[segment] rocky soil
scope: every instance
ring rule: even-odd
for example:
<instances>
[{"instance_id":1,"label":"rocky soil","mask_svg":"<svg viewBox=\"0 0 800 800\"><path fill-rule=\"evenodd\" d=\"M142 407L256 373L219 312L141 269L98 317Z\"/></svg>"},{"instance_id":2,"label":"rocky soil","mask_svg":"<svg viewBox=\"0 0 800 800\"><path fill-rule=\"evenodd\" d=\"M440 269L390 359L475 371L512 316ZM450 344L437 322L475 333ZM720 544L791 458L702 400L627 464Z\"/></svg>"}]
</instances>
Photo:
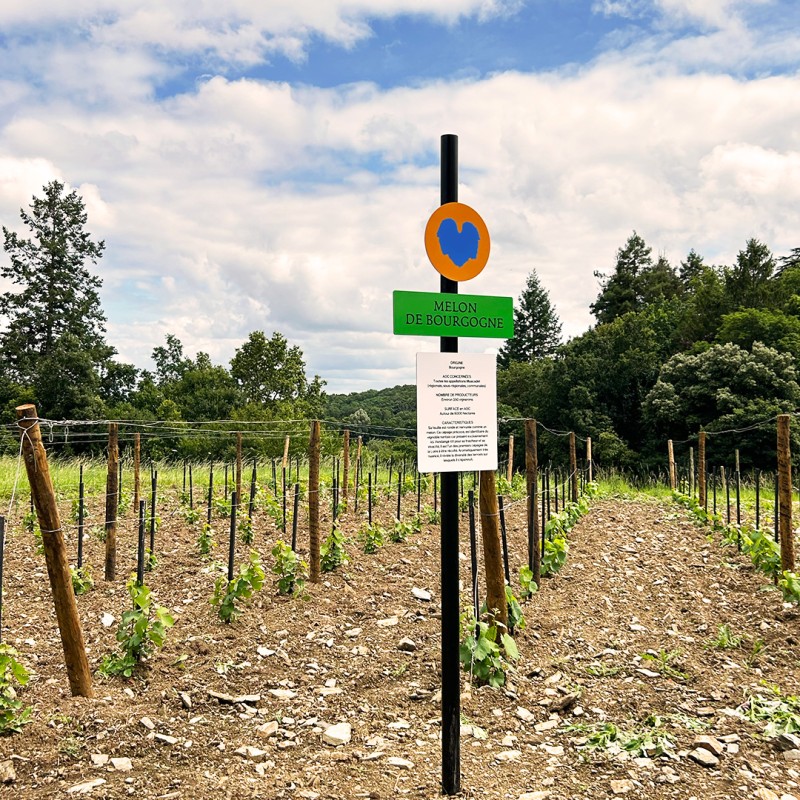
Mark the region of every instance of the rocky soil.
<instances>
[{"instance_id":1,"label":"rocky soil","mask_svg":"<svg viewBox=\"0 0 800 800\"><path fill-rule=\"evenodd\" d=\"M32 720L20 733L0 738L0 795L39 798L85 796L96 798L433 798L440 796L439 645L438 529L431 525L402 544L389 544L366 556L352 538L348 545L350 563L308 589L308 600L278 597L269 583L233 624L222 624L208 602L218 567L196 555L196 531L171 518L158 533L159 566L146 578L155 595L177 618L165 645L132 680L95 678L95 699L70 698L43 559L35 554L33 538L11 526L7 548L2 639L16 647L35 677L19 696L33 708ZM524 606L528 626L516 636L521 657L505 689L474 688L465 672L462 699L462 786L464 797L521 800L572 800L621 796L654 800L783 799L800 797L800 739L765 737L766 721L749 722L737 711L752 694L774 699L798 693L800 682L800 612L788 606L742 558L693 525L677 505L646 499L600 499L570 533L570 555L564 569ZM78 599L92 666L115 647L114 632L129 601L122 580L110 585L97 578L94 589ZM509 537L513 573L525 561L524 502L509 508ZM120 576L133 570L133 520L121 532ZM268 568L276 531L265 522L256 522L257 545ZM87 542L87 559L102 576L102 543ZM470 586L468 539L462 528L462 582ZM719 629L728 625L730 648L722 648ZM344 528L353 536L358 525L352 520Z\"/></svg>"}]
</instances>

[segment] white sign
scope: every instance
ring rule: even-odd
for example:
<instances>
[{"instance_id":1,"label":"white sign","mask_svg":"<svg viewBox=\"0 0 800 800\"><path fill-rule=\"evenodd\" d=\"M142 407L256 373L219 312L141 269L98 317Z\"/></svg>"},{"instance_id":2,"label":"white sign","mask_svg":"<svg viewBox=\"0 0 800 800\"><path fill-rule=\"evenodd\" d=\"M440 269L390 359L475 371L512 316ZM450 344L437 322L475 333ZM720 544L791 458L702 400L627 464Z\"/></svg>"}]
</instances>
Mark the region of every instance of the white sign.
<instances>
[{"instance_id":1,"label":"white sign","mask_svg":"<svg viewBox=\"0 0 800 800\"><path fill-rule=\"evenodd\" d=\"M496 356L492 354L422 353L417 355L417 414L418 468L420 472L445 472L495 470L497 466L497 421Z\"/></svg>"}]
</instances>

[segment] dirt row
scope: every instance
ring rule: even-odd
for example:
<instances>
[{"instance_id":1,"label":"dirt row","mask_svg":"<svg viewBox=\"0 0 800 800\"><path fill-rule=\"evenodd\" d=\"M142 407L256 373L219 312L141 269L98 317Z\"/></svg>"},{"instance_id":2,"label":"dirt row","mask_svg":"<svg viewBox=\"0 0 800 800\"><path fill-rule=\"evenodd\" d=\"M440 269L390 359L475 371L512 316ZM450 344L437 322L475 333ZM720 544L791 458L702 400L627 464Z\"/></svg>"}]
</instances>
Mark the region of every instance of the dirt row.
<instances>
[{"instance_id":1,"label":"dirt row","mask_svg":"<svg viewBox=\"0 0 800 800\"><path fill-rule=\"evenodd\" d=\"M18 734L0 738L0 755L8 779L0 793L33 798L88 796L96 798L432 798L440 796L439 647L439 532L431 525L401 544L389 544L366 556L354 539L356 524L345 524L351 562L308 589L308 600L275 596L269 583L230 626L219 621L208 601L219 565L196 555L196 531L172 518L159 531L159 563L146 582L177 619L164 646L132 680L95 678L95 700L69 697L43 560L24 536L11 537L7 551L3 637L20 651L34 678L20 696L33 708L32 722ZM800 685L800 617L735 553L710 540L675 504L610 498L595 501L589 514L571 531L568 564L524 608L528 626L516 636L521 656L504 689L476 688L463 676L461 757L463 794L468 797L559 800L624 796L654 800L800 796L800 769L762 736L764 725L744 721L735 711L750 693L769 693L768 684L790 694ZM122 580L112 585L100 581L78 601L92 666L115 647L114 632L129 601ZM666 755L628 753L613 744L587 748L609 724L623 731L667 732L674 743ZM509 507L508 524L513 574L526 560L524 503ZM688 756L702 734L717 739L721 750L715 766L701 766ZM266 536L257 529L257 545L268 568L275 531ZM470 587L468 537L462 525L462 581ZM713 644L723 624L740 643L727 650ZM87 542L88 562L102 564L101 542ZM133 546L121 560L122 573L132 565Z\"/></svg>"}]
</instances>

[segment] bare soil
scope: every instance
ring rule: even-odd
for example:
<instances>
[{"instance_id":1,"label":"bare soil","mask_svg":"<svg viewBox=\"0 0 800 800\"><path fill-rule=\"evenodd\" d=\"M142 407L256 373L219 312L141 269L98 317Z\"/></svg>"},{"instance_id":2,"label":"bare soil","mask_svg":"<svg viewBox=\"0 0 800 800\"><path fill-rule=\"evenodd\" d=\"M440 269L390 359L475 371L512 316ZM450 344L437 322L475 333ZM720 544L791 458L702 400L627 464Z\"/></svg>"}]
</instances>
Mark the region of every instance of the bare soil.
<instances>
[{"instance_id":1,"label":"bare soil","mask_svg":"<svg viewBox=\"0 0 800 800\"><path fill-rule=\"evenodd\" d=\"M196 531L174 515L163 523L157 539L158 566L146 578L158 601L176 615L166 643L131 680L95 678L95 699L70 698L43 557L35 554L33 537L12 524L7 540L3 639L16 647L35 677L19 696L34 709L32 721L21 733L0 738L0 762L10 760L15 774L0 795L35 799L80 796L73 786L102 779L87 795L93 798L434 798L440 796L441 751L438 694L440 686L439 531L431 525L401 544L388 543L373 555L364 555L354 537L359 523L346 519L350 563L308 588L308 600L280 597L269 582L232 625L222 624L208 601L219 567L197 556ZM618 791L631 798L699 800L758 797L757 790L800 797L800 764L788 762L761 734L764 727L731 715L745 697L769 684L794 694L800 684L800 618L737 553L708 540L677 505L642 499L600 499L570 533L569 561L524 608L528 627L516 635L521 657L505 689L475 688L463 674L461 759L463 796L478 798L606 798ZM134 520L128 516L119 530L118 582L102 581L103 545L93 537L86 543L86 560L95 567L95 588L77 599L92 667L116 647L115 631L129 600L123 583L134 568ZM568 727L607 721L624 728L642 723L657 714L676 742L674 757L633 760L628 755L580 749L582 732ZM739 735L714 767L702 767L688 758L695 736L692 720L713 736ZM512 574L526 561L524 502L507 510ZM256 545L268 570L277 533L270 520L256 518ZM322 742L323 731L340 721L352 725L352 740L338 747ZM711 645L723 623L743 641L728 651ZM469 543L465 516L462 525L462 581L469 588ZM238 702L219 701L208 692L254 697ZM130 759L131 771L120 770L102 757ZM385 501L379 511L385 521L393 516L392 501ZM403 636L416 643L413 653L397 649ZM416 599L413 588L431 591L432 601ZM218 520L217 539L224 539L225 520ZM108 628L100 620L105 613L117 620ZM224 561L222 543L213 558ZM238 544L240 562L249 549Z\"/></svg>"}]
</instances>

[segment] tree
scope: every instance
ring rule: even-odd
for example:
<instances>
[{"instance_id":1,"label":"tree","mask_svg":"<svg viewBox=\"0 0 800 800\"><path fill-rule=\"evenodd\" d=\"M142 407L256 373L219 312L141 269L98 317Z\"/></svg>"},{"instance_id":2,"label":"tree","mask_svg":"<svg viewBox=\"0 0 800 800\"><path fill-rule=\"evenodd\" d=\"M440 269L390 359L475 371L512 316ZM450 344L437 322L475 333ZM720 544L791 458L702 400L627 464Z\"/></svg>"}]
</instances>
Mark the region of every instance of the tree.
<instances>
[{"instance_id":1,"label":"tree","mask_svg":"<svg viewBox=\"0 0 800 800\"><path fill-rule=\"evenodd\" d=\"M725 272L725 287L730 303L730 310L749 307L756 308L764 306L769 298L771 280L775 272L776 264L772 253L766 245L751 237L747 242L745 249L738 253L736 264Z\"/></svg>"},{"instance_id":2,"label":"tree","mask_svg":"<svg viewBox=\"0 0 800 800\"><path fill-rule=\"evenodd\" d=\"M543 288L535 271L528 275L525 289L520 296L517 306L514 310L514 336L503 345L498 354L498 361L501 367L507 368L512 361L528 362L553 356L560 342L561 336L561 325L554 307L550 301L548 292Z\"/></svg>"},{"instance_id":3,"label":"tree","mask_svg":"<svg viewBox=\"0 0 800 800\"><path fill-rule=\"evenodd\" d=\"M85 228L87 217L83 201L75 190L66 193L64 184L55 180L44 186L44 198L34 197L29 212L21 209L21 218L33 235L28 240L3 226L4 248L11 262L0 267L0 275L20 289L0 294L0 312L6 319L6 328L0 335L2 358L15 381L32 385L39 378L43 361L58 369L58 362L52 359L58 353L76 349L95 366L108 359L115 353L104 341L105 321L98 294L101 280L90 273L85 264L95 264L103 256L104 241L94 242Z\"/></svg>"},{"instance_id":4,"label":"tree","mask_svg":"<svg viewBox=\"0 0 800 800\"><path fill-rule=\"evenodd\" d=\"M691 249L685 260L681 262L679 270L679 277L685 288L689 288L693 280L699 276L706 268L702 257L693 249Z\"/></svg>"},{"instance_id":5,"label":"tree","mask_svg":"<svg viewBox=\"0 0 800 800\"><path fill-rule=\"evenodd\" d=\"M626 313L638 310L639 306L637 279L644 268L652 266L651 249L638 234L634 231L623 248L619 248L614 272L609 276L597 271L594 276L602 280L601 290L597 300L589 307L599 323L607 323Z\"/></svg>"},{"instance_id":6,"label":"tree","mask_svg":"<svg viewBox=\"0 0 800 800\"><path fill-rule=\"evenodd\" d=\"M276 331L269 340L262 331L253 331L247 341L237 350L231 362L231 375L244 396L245 402L261 404L266 407L275 407L282 405L287 409L298 401L302 401L309 411L319 409L321 405L323 381L317 375L310 383L306 378L303 354L298 346L289 346L287 339Z\"/></svg>"},{"instance_id":7,"label":"tree","mask_svg":"<svg viewBox=\"0 0 800 800\"><path fill-rule=\"evenodd\" d=\"M752 426L757 422L769 419L778 413L794 410L800 401L800 387L792 355L779 352L756 341L749 352L731 343L714 345L696 353L680 353L669 359L661 369L658 380L646 397L643 408L645 420L660 438L686 439L702 427L711 432L716 430L747 429L736 435L735 446L741 449L743 463L772 469L775 437L774 425ZM727 458L735 445L729 439L720 442L719 457ZM718 440L711 436L712 443Z\"/></svg>"}]
</instances>

